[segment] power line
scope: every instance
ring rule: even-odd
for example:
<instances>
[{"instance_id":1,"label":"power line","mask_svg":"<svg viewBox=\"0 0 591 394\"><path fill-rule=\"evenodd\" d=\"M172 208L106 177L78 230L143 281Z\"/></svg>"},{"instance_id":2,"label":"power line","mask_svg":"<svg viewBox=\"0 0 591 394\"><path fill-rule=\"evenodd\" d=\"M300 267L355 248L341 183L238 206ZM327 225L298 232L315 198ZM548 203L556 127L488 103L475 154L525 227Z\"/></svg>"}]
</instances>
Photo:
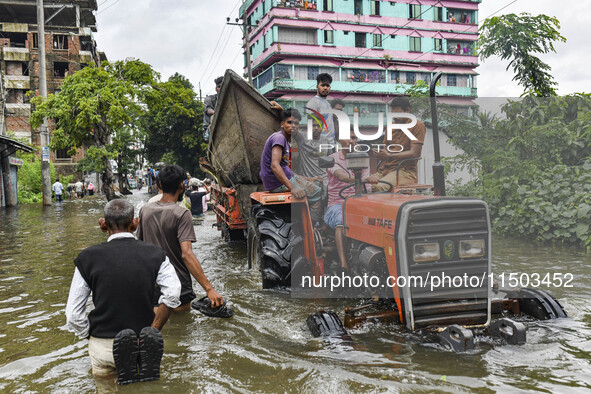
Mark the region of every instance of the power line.
<instances>
[{"instance_id":1,"label":"power line","mask_svg":"<svg viewBox=\"0 0 591 394\"><path fill-rule=\"evenodd\" d=\"M218 50L219 46L218 46L222 37L227 26L228 25L224 24L223 28L214 47L214 51L210 57L208 62L205 68L202 76L199 81L200 84L203 80L205 75L206 74L213 59L217 50Z\"/></svg>"},{"instance_id":2,"label":"power line","mask_svg":"<svg viewBox=\"0 0 591 394\"><path fill-rule=\"evenodd\" d=\"M207 72L212 61L215 56L216 51L218 50L219 46L218 46L222 38L224 33L227 26L227 25L225 22L222 30L214 47L214 51L210 57L201 77L199 81L200 84L203 81L204 77ZM230 10L230 15L232 14L241 2L243 0L238 0L231 11ZM230 17L229 15L228 18Z\"/></svg>"},{"instance_id":3,"label":"power line","mask_svg":"<svg viewBox=\"0 0 591 394\"><path fill-rule=\"evenodd\" d=\"M105 8L97 13L97 15L98 15L107 10L120 1L121 0L115 0L115 1Z\"/></svg>"},{"instance_id":4,"label":"power line","mask_svg":"<svg viewBox=\"0 0 591 394\"><path fill-rule=\"evenodd\" d=\"M218 64L224 52L227 45L232 34L233 29L230 29L229 32L228 36L220 53L214 66L213 66L211 71L206 80L209 80L214 71L215 71Z\"/></svg>"}]
</instances>

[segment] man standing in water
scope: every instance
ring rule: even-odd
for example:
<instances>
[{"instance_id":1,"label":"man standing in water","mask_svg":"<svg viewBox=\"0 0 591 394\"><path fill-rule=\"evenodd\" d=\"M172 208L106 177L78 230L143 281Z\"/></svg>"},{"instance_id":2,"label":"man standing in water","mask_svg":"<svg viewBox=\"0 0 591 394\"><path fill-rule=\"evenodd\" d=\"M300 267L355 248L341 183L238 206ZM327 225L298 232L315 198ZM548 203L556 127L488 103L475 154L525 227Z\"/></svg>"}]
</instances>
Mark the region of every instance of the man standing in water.
<instances>
[{"instance_id":1,"label":"man standing in water","mask_svg":"<svg viewBox=\"0 0 591 394\"><path fill-rule=\"evenodd\" d=\"M216 308L223 305L223 299L213 287L205 275L199 262L192 249L192 243L196 241L191 212L178 206L177 202L182 201L185 190L184 183L187 173L178 165L167 165L159 172L158 181L162 191L162 197L159 201L145 205L141 208L139 216L140 221L137 231L137 239L160 246L165 250L173 265L181 282L182 287L180 299L182 305L174 311L184 311L189 309L191 301L196 298L192 285L191 275L193 276L206 292L207 296L211 302L211 307Z\"/></svg>"},{"instance_id":2,"label":"man standing in water","mask_svg":"<svg viewBox=\"0 0 591 394\"><path fill-rule=\"evenodd\" d=\"M160 332L173 309L179 305L181 284L163 249L156 246L137 241L132 234L138 224L138 218L134 219L134 208L127 200L117 199L107 203L104 209L104 217L99 220L100 229L109 234L108 242L86 248L74 261L76 267L69 294L66 310L67 329L82 338L89 338L89 351L93 374L98 377L111 375L116 369L120 384L159 379L160 360L163 350L163 341ZM86 304L91 292L94 308L86 318ZM160 289L157 308L152 308L156 294L156 284Z\"/></svg>"},{"instance_id":3,"label":"man standing in water","mask_svg":"<svg viewBox=\"0 0 591 394\"><path fill-rule=\"evenodd\" d=\"M58 177L56 181L52 186L52 189L55 195L56 201L57 202L62 202L63 200L62 196L63 196L64 187L63 186Z\"/></svg>"}]
</instances>

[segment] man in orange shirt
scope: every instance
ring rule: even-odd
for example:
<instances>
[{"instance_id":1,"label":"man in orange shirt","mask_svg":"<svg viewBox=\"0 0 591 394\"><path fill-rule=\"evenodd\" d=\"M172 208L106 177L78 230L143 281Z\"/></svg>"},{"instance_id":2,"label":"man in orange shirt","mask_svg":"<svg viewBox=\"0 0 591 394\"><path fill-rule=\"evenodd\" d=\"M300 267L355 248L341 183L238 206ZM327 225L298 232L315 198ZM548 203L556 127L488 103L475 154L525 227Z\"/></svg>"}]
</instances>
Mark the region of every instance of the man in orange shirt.
<instances>
[{"instance_id":1,"label":"man in orange shirt","mask_svg":"<svg viewBox=\"0 0 591 394\"><path fill-rule=\"evenodd\" d=\"M411 140L402 130L398 129L393 131L391 140L387 140L387 134L382 142L386 146L394 144L400 144L404 149L396 153L390 153L387 149L374 150L373 154L380 162L376 176L380 179L390 183L394 186L398 185L401 186L417 183L417 160L409 160L401 165L397 181L397 175L396 171L400 162L405 159L415 157L420 157L425 136L426 130L424 123L417 119L417 124L407 129L416 137L416 140ZM403 96L399 96L394 98L390 104L390 109L392 113L410 113L410 102L408 98ZM383 183L380 183L372 187L372 191L380 192L388 190L389 186ZM407 118L393 119L397 124L410 123L411 120Z\"/></svg>"}]
</instances>

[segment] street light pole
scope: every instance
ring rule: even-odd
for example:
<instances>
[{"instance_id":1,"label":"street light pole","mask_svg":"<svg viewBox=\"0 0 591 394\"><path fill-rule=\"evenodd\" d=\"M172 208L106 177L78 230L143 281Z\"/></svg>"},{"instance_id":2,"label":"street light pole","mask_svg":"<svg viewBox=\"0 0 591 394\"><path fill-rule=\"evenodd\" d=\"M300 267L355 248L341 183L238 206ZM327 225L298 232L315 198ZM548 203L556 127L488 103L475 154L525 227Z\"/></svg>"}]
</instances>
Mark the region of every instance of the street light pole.
<instances>
[{"instance_id":1,"label":"street light pole","mask_svg":"<svg viewBox=\"0 0 591 394\"><path fill-rule=\"evenodd\" d=\"M49 140L48 118L44 118L40 131L42 151L42 159L41 168L42 174L43 206L52 205L51 194L50 163ZM43 0L37 0L37 21L38 29L39 79L39 90L40 94L43 98L47 98L46 64L44 25L45 21L44 16Z\"/></svg>"}]
</instances>

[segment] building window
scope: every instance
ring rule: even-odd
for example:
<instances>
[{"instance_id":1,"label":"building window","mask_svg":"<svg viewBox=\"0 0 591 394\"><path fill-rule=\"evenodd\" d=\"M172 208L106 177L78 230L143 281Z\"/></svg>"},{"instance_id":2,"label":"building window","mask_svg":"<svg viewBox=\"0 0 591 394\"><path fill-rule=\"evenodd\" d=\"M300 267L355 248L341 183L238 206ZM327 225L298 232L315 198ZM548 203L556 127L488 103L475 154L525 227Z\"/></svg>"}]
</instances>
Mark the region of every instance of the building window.
<instances>
[{"instance_id":1,"label":"building window","mask_svg":"<svg viewBox=\"0 0 591 394\"><path fill-rule=\"evenodd\" d=\"M283 43L304 44L313 45L317 45L317 29L303 29L297 28L279 27L278 32L278 38L279 42Z\"/></svg>"},{"instance_id":2,"label":"building window","mask_svg":"<svg viewBox=\"0 0 591 394\"><path fill-rule=\"evenodd\" d=\"M53 49L62 50L67 50L68 48L68 36L66 35L57 35L57 34L53 36Z\"/></svg>"},{"instance_id":3,"label":"building window","mask_svg":"<svg viewBox=\"0 0 591 394\"><path fill-rule=\"evenodd\" d=\"M434 7L434 20L437 21L443 21L443 7Z\"/></svg>"},{"instance_id":4,"label":"building window","mask_svg":"<svg viewBox=\"0 0 591 394\"><path fill-rule=\"evenodd\" d=\"M410 51L413 52L421 52L421 38L419 37L410 37Z\"/></svg>"},{"instance_id":5,"label":"building window","mask_svg":"<svg viewBox=\"0 0 591 394\"><path fill-rule=\"evenodd\" d=\"M390 71L390 82L400 84L401 82L400 76L400 72L398 71Z\"/></svg>"},{"instance_id":6,"label":"building window","mask_svg":"<svg viewBox=\"0 0 591 394\"><path fill-rule=\"evenodd\" d=\"M363 13L363 1L361 0L354 0L354 14L357 15L362 15Z\"/></svg>"},{"instance_id":7,"label":"building window","mask_svg":"<svg viewBox=\"0 0 591 394\"><path fill-rule=\"evenodd\" d=\"M453 41L447 40L447 53L452 54L470 56L476 56L474 49L474 42L464 41Z\"/></svg>"},{"instance_id":8,"label":"building window","mask_svg":"<svg viewBox=\"0 0 591 394\"><path fill-rule=\"evenodd\" d=\"M326 11L333 11L333 0L324 0L323 3L323 10Z\"/></svg>"},{"instance_id":9,"label":"building window","mask_svg":"<svg viewBox=\"0 0 591 394\"><path fill-rule=\"evenodd\" d=\"M55 151L56 153L56 158L59 159L70 159L71 157L68 153L68 149L66 148L62 149L59 149Z\"/></svg>"},{"instance_id":10,"label":"building window","mask_svg":"<svg viewBox=\"0 0 591 394\"><path fill-rule=\"evenodd\" d=\"M366 48L366 33L355 33L355 47L358 48Z\"/></svg>"},{"instance_id":11,"label":"building window","mask_svg":"<svg viewBox=\"0 0 591 394\"><path fill-rule=\"evenodd\" d=\"M380 15L380 1L376 1L372 0L371 3L371 15Z\"/></svg>"},{"instance_id":12,"label":"building window","mask_svg":"<svg viewBox=\"0 0 591 394\"><path fill-rule=\"evenodd\" d=\"M382 35L380 34L373 34L373 46L376 47L381 48L382 46Z\"/></svg>"},{"instance_id":13,"label":"building window","mask_svg":"<svg viewBox=\"0 0 591 394\"><path fill-rule=\"evenodd\" d=\"M447 86L457 86L457 76L454 74L451 74L447 75Z\"/></svg>"},{"instance_id":14,"label":"building window","mask_svg":"<svg viewBox=\"0 0 591 394\"><path fill-rule=\"evenodd\" d=\"M69 63L65 62L54 62L54 77L59 78L64 78L68 76L69 72Z\"/></svg>"},{"instance_id":15,"label":"building window","mask_svg":"<svg viewBox=\"0 0 591 394\"><path fill-rule=\"evenodd\" d=\"M292 67L291 65L277 64L275 67L275 78L286 79L291 79L291 73Z\"/></svg>"},{"instance_id":16,"label":"building window","mask_svg":"<svg viewBox=\"0 0 591 394\"><path fill-rule=\"evenodd\" d=\"M416 82L416 73L414 72L407 72L406 75L406 83L414 85Z\"/></svg>"},{"instance_id":17,"label":"building window","mask_svg":"<svg viewBox=\"0 0 591 394\"><path fill-rule=\"evenodd\" d=\"M259 83L259 87L263 87L264 86L271 82L272 82L273 77L273 73L272 68L270 68L268 69L258 77Z\"/></svg>"},{"instance_id":18,"label":"building window","mask_svg":"<svg viewBox=\"0 0 591 394\"><path fill-rule=\"evenodd\" d=\"M38 35L37 33L33 33L33 48L36 49L38 48Z\"/></svg>"},{"instance_id":19,"label":"building window","mask_svg":"<svg viewBox=\"0 0 591 394\"><path fill-rule=\"evenodd\" d=\"M310 80L316 80L317 77L320 72L319 71L319 67L315 66L308 66L307 69L307 79Z\"/></svg>"},{"instance_id":20,"label":"building window","mask_svg":"<svg viewBox=\"0 0 591 394\"><path fill-rule=\"evenodd\" d=\"M443 49L443 40L441 39L435 38L434 41L434 51L436 51L441 52Z\"/></svg>"},{"instance_id":21,"label":"building window","mask_svg":"<svg viewBox=\"0 0 591 394\"><path fill-rule=\"evenodd\" d=\"M412 19L421 19L421 5L413 4L409 4L409 18Z\"/></svg>"},{"instance_id":22,"label":"building window","mask_svg":"<svg viewBox=\"0 0 591 394\"><path fill-rule=\"evenodd\" d=\"M351 82L358 82L381 83L385 83L385 71L379 70L352 69L343 69L344 75L345 80Z\"/></svg>"},{"instance_id":23,"label":"building window","mask_svg":"<svg viewBox=\"0 0 591 394\"><path fill-rule=\"evenodd\" d=\"M330 74L333 78L333 82L340 81L339 69L335 67L329 67L307 66L300 66L296 65L294 68L294 80L316 80L317 75L320 73L326 73Z\"/></svg>"},{"instance_id":24,"label":"building window","mask_svg":"<svg viewBox=\"0 0 591 394\"><path fill-rule=\"evenodd\" d=\"M334 32L331 30L325 30L324 33L324 40L325 44L334 44Z\"/></svg>"}]
</instances>

